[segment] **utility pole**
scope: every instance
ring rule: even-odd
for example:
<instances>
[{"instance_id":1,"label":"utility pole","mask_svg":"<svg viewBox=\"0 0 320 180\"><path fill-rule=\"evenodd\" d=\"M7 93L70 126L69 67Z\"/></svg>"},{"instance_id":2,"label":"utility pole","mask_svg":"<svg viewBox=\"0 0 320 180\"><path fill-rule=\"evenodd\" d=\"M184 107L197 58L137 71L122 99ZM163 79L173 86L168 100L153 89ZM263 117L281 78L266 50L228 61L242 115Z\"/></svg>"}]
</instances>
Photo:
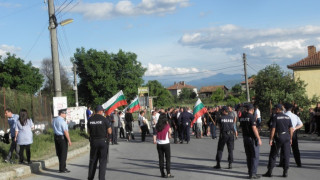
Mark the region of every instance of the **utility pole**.
<instances>
[{"instance_id":1,"label":"utility pole","mask_svg":"<svg viewBox=\"0 0 320 180\"><path fill-rule=\"evenodd\" d=\"M61 89L60 70L59 56L58 52L57 33L56 28L58 25L57 20L55 15L54 0L48 0L48 4L49 20L49 27L51 38L51 49L52 59L53 69L54 89L54 95L57 97L61 97L62 95Z\"/></svg>"},{"instance_id":2,"label":"utility pole","mask_svg":"<svg viewBox=\"0 0 320 180\"><path fill-rule=\"evenodd\" d=\"M246 86L247 100L247 102L251 102L250 101L249 86L248 83L247 68L246 55L247 54L243 53L243 57L244 69L245 80Z\"/></svg>"},{"instance_id":3,"label":"utility pole","mask_svg":"<svg viewBox=\"0 0 320 180\"><path fill-rule=\"evenodd\" d=\"M77 82L77 74L76 76L77 67L75 63L73 63L74 78L74 83L75 97L75 102L76 100L75 104L77 108L79 106L78 101L78 97Z\"/></svg>"}]
</instances>

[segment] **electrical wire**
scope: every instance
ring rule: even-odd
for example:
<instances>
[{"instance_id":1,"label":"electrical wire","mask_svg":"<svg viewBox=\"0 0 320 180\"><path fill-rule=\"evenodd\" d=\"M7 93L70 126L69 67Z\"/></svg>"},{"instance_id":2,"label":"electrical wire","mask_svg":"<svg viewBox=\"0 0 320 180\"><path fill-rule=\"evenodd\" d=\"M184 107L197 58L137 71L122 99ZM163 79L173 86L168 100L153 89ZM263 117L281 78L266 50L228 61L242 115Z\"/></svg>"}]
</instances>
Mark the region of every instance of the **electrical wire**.
<instances>
[{"instance_id":1,"label":"electrical wire","mask_svg":"<svg viewBox=\"0 0 320 180\"><path fill-rule=\"evenodd\" d=\"M35 41L25 56L24 59L26 59L29 55L35 46L38 42L43 33L47 26L47 24L46 22L41 32L37 37Z\"/></svg>"},{"instance_id":2,"label":"electrical wire","mask_svg":"<svg viewBox=\"0 0 320 180\"><path fill-rule=\"evenodd\" d=\"M58 15L67 7L74 1L72 0L70 2L59 11L58 11L54 14L57 16Z\"/></svg>"},{"instance_id":3,"label":"electrical wire","mask_svg":"<svg viewBox=\"0 0 320 180\"><path fill-rule=\"evenodd\" d=\"M71 8L67 10L62 14L58 17L62 17L69 12L75 7L79 4L80 4L80 1L78 1L78 2L74 4Z\"/></svg>"}]
</instances>

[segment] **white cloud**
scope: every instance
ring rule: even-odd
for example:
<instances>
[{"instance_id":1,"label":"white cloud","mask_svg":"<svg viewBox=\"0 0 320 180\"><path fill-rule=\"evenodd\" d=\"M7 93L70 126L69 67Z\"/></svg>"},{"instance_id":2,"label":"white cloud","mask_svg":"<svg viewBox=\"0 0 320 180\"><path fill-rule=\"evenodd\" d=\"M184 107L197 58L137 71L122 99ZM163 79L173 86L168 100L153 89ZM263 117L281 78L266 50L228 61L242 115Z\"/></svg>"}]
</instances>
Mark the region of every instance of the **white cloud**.
<instances>
[{"instance_id":1,"label":"white cloud","mask_svg":"<svg viewBox=\"0 0 320 180\"><path fill-rule=\"evenodd\" d=\"M163 66L160 64L156 64L148 63L147 68L147 72L146 70L145 76L153 77L154 76L161 76L166 75L164 76L171 75L182 75L187 74L198 73L200 70L196 68L187 68L173 67Z\"/></svg>"},{"instance_id":2,"label":"white cloud","mask_svg":"<svg viewBox=\"0 0 320 180\"><path fill-rule=\"evenodd\" d=\"M265 29L250 29L232 25L224 25L222 26L198 30L191 33L186 33L180 38L179 43L185 46L196 47L203 49L214 49L219 48L228 49L228 54L239 54L246 52L252 56L268 59L295 58L295 57L306 56L306 50L308 45L315 45L320 43L320 26L306 26L288 29L283 28Z\"/></svg>"},{"instance_id":3,"label":"white cloud","mask_svg":"<svg viewBox=\"0 0 320 180\"><path fill-rule=\"evenodd\" d=\"M1 45L0 46L0 56L5 56L7 52L14 53L16 53L22 49L18 47L17 47L4 44L3 44Z\"/></svg>"},{"instance_id":4,"label":"white cloud","mask_svg":"<svg viewBox=\"0 0 320 180\"><path fill-rule=\"evenodd\" d=\"M98 3L86 3L80 2L77 6L70 10L71 12L78 13L82 14L85 18L95 20L108 19L119 16L131 16L148 15L152 14L161 15L174 12L178 8L183 8L189 6L189 0L142 0L139 4L134 4L129 0L122 0L115 4L106 2Z\"/></svg>"}]
</instances>

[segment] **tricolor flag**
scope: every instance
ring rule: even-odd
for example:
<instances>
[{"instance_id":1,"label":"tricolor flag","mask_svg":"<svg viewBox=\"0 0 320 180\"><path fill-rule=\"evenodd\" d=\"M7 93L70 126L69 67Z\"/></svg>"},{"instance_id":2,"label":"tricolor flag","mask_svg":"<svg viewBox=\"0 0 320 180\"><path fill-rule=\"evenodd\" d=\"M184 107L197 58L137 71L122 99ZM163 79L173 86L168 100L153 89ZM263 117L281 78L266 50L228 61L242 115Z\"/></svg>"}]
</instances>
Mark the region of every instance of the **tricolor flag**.
<instances>
[{"instance_id":1,"label":"tricolor flag","mask_svg":"<svg viewBox=\"0 0 320 180\"><path fill-rule=\"evenodd\" d=\"M191 123L191 127L192 127L194 123L195 123L197 119L206 113L207 113L207 109L205 108L203 103L202 103L200 99L198 99L195 105L193 110L193 114L195 118L194 119Z\"/></svg>"},{"instance_id":2,"label":"tricolor flag","mask_svg":"<svg viewBox=\"0 0 320 180\"><path fill-rule=\"evenodd\" d=\"M138 96L133 100L131 102L123 111L125 113L128 108L130 108L130 111L128 112L132 113L140 109L139 99Z\"/></svg>"},{"instance_id":3,"label":"tricolor flag","mask_svg":"<svg viewBox=\"0 0 320 180\"><path fill-rule=\"evenodd\" d=\"M106 115L110 115L115 109L121 106L127 105L127 103L124 95L121 89L120 91L105 103L101 106L105 109L106 112L105 113Z\"/></svg>"}]
</instances>

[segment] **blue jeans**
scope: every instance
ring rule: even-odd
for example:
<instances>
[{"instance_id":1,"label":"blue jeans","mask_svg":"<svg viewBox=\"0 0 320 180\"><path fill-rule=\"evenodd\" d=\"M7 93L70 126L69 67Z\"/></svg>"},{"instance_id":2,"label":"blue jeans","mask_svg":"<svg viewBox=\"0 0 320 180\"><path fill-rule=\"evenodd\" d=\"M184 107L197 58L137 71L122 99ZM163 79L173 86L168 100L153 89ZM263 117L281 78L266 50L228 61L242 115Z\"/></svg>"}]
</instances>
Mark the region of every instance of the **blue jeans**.
<instances>
[{"instance_id":1,"label":"blue jeans","mask_svg":"<svg viewBox=\"0 0 320 180\"><path fill-rule=\"evenodd\" d=\"M216 126L211 122L209 123L210 129L210 131L212 138L216 138Z\"/></svg>"}]
</instances>

